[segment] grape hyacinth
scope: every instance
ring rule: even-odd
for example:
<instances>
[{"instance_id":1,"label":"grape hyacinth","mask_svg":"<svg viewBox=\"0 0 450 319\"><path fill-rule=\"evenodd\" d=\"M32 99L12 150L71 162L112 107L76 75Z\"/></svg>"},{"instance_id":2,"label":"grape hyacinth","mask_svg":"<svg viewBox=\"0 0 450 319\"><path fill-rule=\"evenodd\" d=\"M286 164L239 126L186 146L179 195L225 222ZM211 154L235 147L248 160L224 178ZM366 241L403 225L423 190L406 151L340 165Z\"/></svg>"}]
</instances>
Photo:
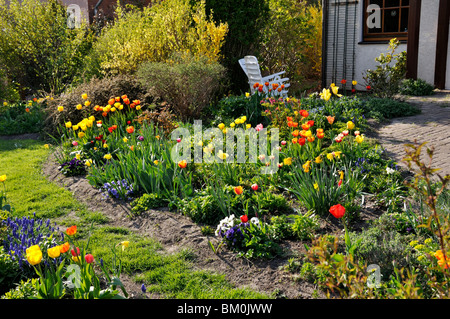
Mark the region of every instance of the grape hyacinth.
<instances>
[{"instance_id":1,"label":"grape hyacinth","mask_svg":"<svg viewBox=\"0 0 450 319\"><path fill-rule=\"evenodd\" d=\"M58 228L50 225L50 219L45 222L41 219L36 219L34 213L33 218L26 217L11 219L9 216L3 223L8 227L8 234L4 242L4 249L11 256L12 260L16 260L19 264L20 268L23 269L24 263L27 263L26 254L26 249L33 245L37 245L41 242L57 234ZM61 240L65 239L63 233L61 233Z\"/></svg>"},{"instance_id":2,"label":"grape hyacinth","mask_svg":"<svg viewBox=\"0 0 450 319\"><path fill-rule=\"evenodd\" d=\"M133 193L133 188L131 184L129 186L125 179L121 180L123 181L113 181L109 183L105 183L102 188L104 191L105 196L110 196L117 199L130 200L128 201L132 200L131 196Z\"/></svg>"}]
</instances>

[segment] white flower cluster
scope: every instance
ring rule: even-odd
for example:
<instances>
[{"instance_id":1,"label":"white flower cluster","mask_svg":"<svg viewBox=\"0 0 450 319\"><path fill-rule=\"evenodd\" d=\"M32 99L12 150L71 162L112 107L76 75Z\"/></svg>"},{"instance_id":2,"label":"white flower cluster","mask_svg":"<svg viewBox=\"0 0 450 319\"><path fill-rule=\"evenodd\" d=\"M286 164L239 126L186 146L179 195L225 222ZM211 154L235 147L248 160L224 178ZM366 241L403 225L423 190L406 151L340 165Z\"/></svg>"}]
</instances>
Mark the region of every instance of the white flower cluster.
<instances>
[{"instance_id":1,"label":"white flower cluster","mask_svg":"<svg viewBox=\"0 0 450 319\"><path fill-rule=\"evenodd\" d=\"M386 170L387 174L392 174L396 171L395 170L389 167L386 167Z\"/></svg>"},{"instance_id":2,"label":"white flower cluster","mask_svg":"<svg viewBox=\"0 0 450 319\"><path fill-rule=\"evenodd\" d=\"M230 228L234 227L235 224L239 224L240 220L236 218L234 214L231 215L221 220L218 225L215 232L215 235L218 236L220 231L223 233L227 232ZM250 219L250 223L260 227L260 222L258 218L257 217L253 217Z\"/></svg>"},{"instance_id":3,"label":"white flower cluster","mask_svg":"<svg viewBox=\"0 0 450 319\"><path fill-rule=\"evenodd\" d=\"M219 235L219 232L221 229L223 234L225 232L234 226L235 218L234 214L231 215L225 218L220 221L215 232L216 237L217 236Z\"/></svg>"}]
</instances>

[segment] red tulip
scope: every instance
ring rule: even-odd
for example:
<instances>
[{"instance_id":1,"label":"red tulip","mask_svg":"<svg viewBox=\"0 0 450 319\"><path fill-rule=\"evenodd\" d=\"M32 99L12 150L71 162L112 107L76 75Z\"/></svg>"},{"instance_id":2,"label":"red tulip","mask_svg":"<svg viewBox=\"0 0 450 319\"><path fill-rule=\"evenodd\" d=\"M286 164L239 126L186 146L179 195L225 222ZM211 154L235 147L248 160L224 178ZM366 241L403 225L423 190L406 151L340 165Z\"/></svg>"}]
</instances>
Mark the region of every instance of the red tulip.
<instances>
[{"instance_id":1,"label":"red tulip","mask_svg":"<svg viewBox=\"0 0 450 319\"><path fill-rule=\"evenodd\" d=\"M94 258L92 254L86 254L85 257L86 262L88 263L92 263L94 260Z\"/></svg>"},{"instance_id":2,"label":"red tulip","mask_svg":"<svg viewBox=\"0 0 450 319\"><path fill-rule=\"evenodd\" d=\"M299 145L303 145L301 146L305 145L306 141L306 139L304 138L299 138L298 141Z\"/></svg>"},{"instance_id":3,"label":"red tulip","mask_svg":"<svg viewBox=\"0 0 450 319\"><path fill-rule=\"evenodd\" d=\"M244 223L248 222L248 216L247 215L243 215L241 216L240 217L241 221Z\"/></svg>"},{"instance_id":4,"label":"red tulip","mask_svg":"<svg viewBox=\"0 0 450 319\"><path fill-rule=\"evenodd\" d=\"M79 256L80 252L80 249L77 247L75 247L75 249L71 249L71 252L72 256L76 257ZM76 251L74 250L76 249Z\"/></svg>"},{"instance_id":5,"label":"red tulip","mask_svg":"<svg viewBox=\"0 0 450 319\"><path fill-rule=\"evenodd\" d=\"M337 204L337 205L332 206L329 211L335 218L339 218L338 219L343 217L345 213L345 209L341 204Z\"/></svg>"},{"instance_id":6,"label":"red tulip","mask_svg":"<svg viewBox=\"0 0 450 319\"><path fill-rule=\"evenodd\" d=\"M252 190L257 191L258 190L258 186L255 182L255 184L251 185Z\"/></svg>"}]
</instances>

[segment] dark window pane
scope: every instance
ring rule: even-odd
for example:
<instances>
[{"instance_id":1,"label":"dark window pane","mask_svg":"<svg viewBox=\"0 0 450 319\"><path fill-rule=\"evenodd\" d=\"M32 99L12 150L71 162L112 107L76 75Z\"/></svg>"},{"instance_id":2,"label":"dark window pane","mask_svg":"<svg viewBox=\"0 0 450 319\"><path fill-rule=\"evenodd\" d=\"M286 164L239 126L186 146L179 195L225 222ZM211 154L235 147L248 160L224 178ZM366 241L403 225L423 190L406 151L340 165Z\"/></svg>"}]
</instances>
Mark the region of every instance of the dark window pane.
<instances>
[{"instance_id":1,"label":"dark window pane","mask_svg":"<svg viewBox=\"0 0 450 319\"><path fill-rule=\"evenodd\" d=\"M409 6L409 0L402 0L402 4L401 2L402 6Z\"/></svg>"},{"instance_id":2,"label":"dark window pane","mask_svg":"<svg viewBox=\"0 0 450 319\"><path fill-rule=\"evenodd\" d=\"M385 0L385 7L398 7L400 4L400 0Z\"/></svg>"},{"instance_id":3,"label":"dark window pane","mask_svg":"<svg viewBox=\"0 0 450 319\"><path fill-rule=\"evenodd\" d=\"M370 4L374 4L379 6L380 7L384 6L383 5L383 0L370 0L369 3Z\"/></svg>"},{"instance_id":4,"label":"dark window pane","mask_svg":"<svg viewBox=\"0 0 450 319\"><path fill-rule=\"evenodd\" d=\"M384 11L384 32L398 32L399 26L399 9L388 9Z\"/></svg>"},{"instance_id":5,"label":"dark window pane","mask_svg":"<svg viewBox=\"0 0 450 319\"><path fill-rule=\"evenodd\" d=\"M401 9L401 19L400 28L400 32L407 32L408 30L408 19L409 9L407 8L403 8L405 9Z\"/></svg>"}]
</instances>

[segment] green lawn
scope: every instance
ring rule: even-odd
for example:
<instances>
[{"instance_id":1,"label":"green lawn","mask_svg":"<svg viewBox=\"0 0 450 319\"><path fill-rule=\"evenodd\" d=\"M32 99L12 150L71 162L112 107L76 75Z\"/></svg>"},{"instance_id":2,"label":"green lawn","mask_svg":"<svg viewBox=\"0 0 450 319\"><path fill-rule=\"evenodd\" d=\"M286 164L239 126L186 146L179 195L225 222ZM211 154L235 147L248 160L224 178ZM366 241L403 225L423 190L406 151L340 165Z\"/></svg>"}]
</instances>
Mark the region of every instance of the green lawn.
<instances>
[{"instance_id":1,"label":"green lawn","mask_svg":"<svg viewBox=\"0 0 450 319\"><path fill-rule=\"evenodd\" d=\"M270 298L265 295L245 289L239 289L234 287L225 280L224 276L201 271L193 271L191 266L192 252L187 250L174 254L166 254L163 248L155 239L144 237L134 233L127 229L107 226L107 218L102 218L100 213L88 211L86 207L76 201L70 192L46 180L41 171L50 151L44 147L45 142L30 140L0 140L0 175L7 174L6 186L8 201L14 209L13 216L30 216L34 213L40 218L56 221L61 225L69 226L74 222L74 218L64 218L69 212L75 212L81 242L86 242L91 223L95 224L90 235L89 250L95 257L98 262L101 258L106 263L110 263L114 255L112 251L115 250L122 261L123 271L135 279L137 283L146 285L149 292L153 292L172 298ZM130 245L124 252L114 246L124 240L130 241Z\"/></svg>"}]
</instances>

